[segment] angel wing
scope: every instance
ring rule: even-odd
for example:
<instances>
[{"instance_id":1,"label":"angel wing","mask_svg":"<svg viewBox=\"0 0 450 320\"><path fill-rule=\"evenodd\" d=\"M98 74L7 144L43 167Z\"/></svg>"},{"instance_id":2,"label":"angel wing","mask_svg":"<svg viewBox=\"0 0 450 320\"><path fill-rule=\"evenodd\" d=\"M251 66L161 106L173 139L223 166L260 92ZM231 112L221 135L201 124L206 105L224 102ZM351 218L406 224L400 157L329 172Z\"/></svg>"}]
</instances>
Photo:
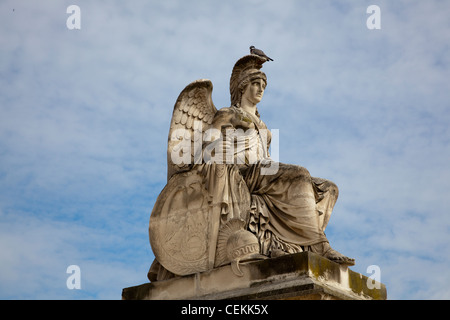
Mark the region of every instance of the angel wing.
<instances>
[{"instance_id":1,"label":"angel wing","mask_svg":"<svg viewBox=\"0 0 450 320\"><path fill-rule=\"evenodd\" d=\"M195 157L195 153L201 151L201 140L204 132L210 127L217 110L212 101L212 94L213 86L211 81L206 79L200 79L189 84L180 94L175 104L174 108L169 132L167 153L168 173L168 181L176 172L186 171L190 169L194 163Z\"/></svg>"}]
</instances>

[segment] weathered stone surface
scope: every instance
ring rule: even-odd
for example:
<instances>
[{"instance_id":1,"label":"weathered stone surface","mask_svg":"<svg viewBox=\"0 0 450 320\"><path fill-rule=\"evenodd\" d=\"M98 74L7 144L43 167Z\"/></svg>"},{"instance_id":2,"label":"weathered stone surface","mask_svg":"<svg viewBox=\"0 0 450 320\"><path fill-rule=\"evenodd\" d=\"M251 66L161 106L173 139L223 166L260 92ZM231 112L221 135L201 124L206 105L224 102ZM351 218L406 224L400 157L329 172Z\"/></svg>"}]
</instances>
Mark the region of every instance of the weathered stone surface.
<instances>
[{"instance_id":1,"label":"weathered stone surface","mask_svg":"<svg viewBox=\"0 0 450 320\"><path fill-rule=\"evenodd\" d=\"M325 299L348 300L384 300L388 297L385 285L377 282L374 289L369 289L367 282L373 283L371 279L350 269L311 252L303 252L269 259L244 263L239 266L244 275L240 277L233 273L230 265L191 275L149 283L123 289L122 300L170 300L187 299L191 300L200 299L208 300L235 299L249 300L256 299L289 299L310 300Z\"/></svg>"},{"instance_id":2,"label":"weathered stone surface","mask_svg":"<svg viewBox=\"0 0 450 320\"><path fill-rule=\"evenodd\" d=\"M150 280L167 280L171 275L184 276L205 272L230 263L236 276L242 275L239 266L241 261L258 258L262 259L306 251L313 252L344 266L355 265L355 259L345 256L332 248L324 234L339 193L337 185L333 182L322 178L312 177L307 169L299 165L281 163L271 157L269 150L277 149L277 139L272 140L272 133L262 119L256 105L262 100L268 81L266 74L261 71L262 65L269 60L262 51L252 48L252 53L241 58L234 64L230 79L230 106L217 109L212 100L212 81L205 79L196 80L185 87L176 100L170 125L167 150L168 182L157 199L149 220L149 239L155 258L148 274Z\"/></svg>"}]
</instances>

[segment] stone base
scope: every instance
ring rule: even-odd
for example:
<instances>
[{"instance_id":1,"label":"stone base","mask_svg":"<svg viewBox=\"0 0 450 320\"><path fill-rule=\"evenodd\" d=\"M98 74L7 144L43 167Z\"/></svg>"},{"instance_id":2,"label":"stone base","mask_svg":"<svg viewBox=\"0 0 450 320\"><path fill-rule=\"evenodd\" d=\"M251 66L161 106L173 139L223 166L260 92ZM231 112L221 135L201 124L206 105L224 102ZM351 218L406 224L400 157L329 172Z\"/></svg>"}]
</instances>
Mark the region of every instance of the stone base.
<instances>
[{"instance_id":1,"label":"stone base","mask_svg":"<svg viewBox=\"0 0 450 320\"><path fill-rule=\"evenodd\" d=\"M384 284L372 281L365 276L311 252L304 252L265 260L241 263L240 268L244 274L242 277L236 276L228 265L202 273L149 283L122 289L122 300L214 300L231 299L250 300L254 299L313 300L327 299L334 300L385 300L388 295ZM375 287L369 290L368 283L370 287Z\"/></svg>"}]
</instances>

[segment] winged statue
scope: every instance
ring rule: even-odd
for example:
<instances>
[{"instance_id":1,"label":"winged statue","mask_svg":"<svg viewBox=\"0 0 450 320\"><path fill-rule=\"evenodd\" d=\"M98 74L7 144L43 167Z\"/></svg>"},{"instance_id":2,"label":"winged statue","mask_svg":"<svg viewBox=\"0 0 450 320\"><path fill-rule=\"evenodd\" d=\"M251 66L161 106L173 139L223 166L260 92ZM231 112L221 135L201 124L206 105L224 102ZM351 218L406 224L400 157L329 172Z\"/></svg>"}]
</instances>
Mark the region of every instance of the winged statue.
<instances>
[{"instance_id":1,"label":"winged statue","mask_svg":"<svg viewBox=\"0 0 450 320\"><path fill-rule=\"evenodd\" d=\"M199 156L201 150L195 152L193 151L200 139L202 139L204 132L210 127L217 110L212 100L213 83L207 79L200 79L189 84L180 94L175 104L172 116L169 133L167 155L168 173L168 180L177 172L189 170L195 162L195 158ZM183 146L190 156L187 162L173 162L173 154L179 154Z\"/></svg>"},{"instance_id":2,"label":"winged statue","mask_svg":"<svg viewBox=\"0 0 450 320\"><path fill-rule=\"evenodd\" d=\"M167 184L156 201L151 217L149 229L150 240L156 259L153 268L164 270L158 273L184 275L206 270L234 261L233 270L239 274L237 262L243 258L239 254L232 259L227 252L227 239L239 231L248 248L252 248L249 254L243 254L248 258L256 257L263 258L259 254L259 248L254 248L258 241L250 232L245 231L250 207L250 193L238 170L226 164L204 163L203 153L205 133L210 129L217 110L212 100L213 85L209 79L199 79L186 86L177 99L173 111L169 132L167 154ZM234 181L233 185L227 181Z\"/></svg>"},{"instance_id":3,"label":"winged statue","mask_svg":"<svg viewBox=\"0 0 450 320\"><path fill-rule=\"evenodd\" d=\"M202 272L229 264L236 276L241 276L240 263L257 259L265 259L305 251L312 251L340 264L353 265L354 260L332 249L324 232L338 196L338 188L333 182L321 178L311 177L308 170L298 165L285 164L276 162L276 170L264 171L268 164L274 163L269 154L271 135L257 108L267 86L267 76L260 70L267 59L256 54L251 54L238 59L233 68L230 79L230 93L231 105L218 110L212 100L213 85L210 80L202 79L192 82L182 90L174 105L169 131L167 154L167 184L157 198L150 217L149 230L149 239L155 259L147 275L151 282Z\"/></svg>"}]
</instances>

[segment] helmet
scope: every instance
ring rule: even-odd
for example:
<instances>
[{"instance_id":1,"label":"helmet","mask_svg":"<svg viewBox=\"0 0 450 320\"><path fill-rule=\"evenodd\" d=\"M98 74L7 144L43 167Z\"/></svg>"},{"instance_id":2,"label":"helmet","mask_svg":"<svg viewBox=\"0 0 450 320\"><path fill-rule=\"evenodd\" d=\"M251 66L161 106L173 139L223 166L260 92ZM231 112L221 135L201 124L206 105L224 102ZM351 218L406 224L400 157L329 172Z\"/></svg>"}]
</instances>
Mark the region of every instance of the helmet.
<instances>
[{"instance_id":1,"label":"helmet","mask_svg":"<svg viewBox=\"0 0 450 320\"><path fill-rule=\"evenodd\" d=\"M239 262L243 261L258 260L268 258L260 254L260 246L257 237L249 231L244 229L245 225L244 221L240 219L231 219L220 229L217 248L216 263L217 266L223 265L231 262L231 267L234 273L239 276L243 276L243 274L239 267Z\"/></svg>"}]
</instances>

